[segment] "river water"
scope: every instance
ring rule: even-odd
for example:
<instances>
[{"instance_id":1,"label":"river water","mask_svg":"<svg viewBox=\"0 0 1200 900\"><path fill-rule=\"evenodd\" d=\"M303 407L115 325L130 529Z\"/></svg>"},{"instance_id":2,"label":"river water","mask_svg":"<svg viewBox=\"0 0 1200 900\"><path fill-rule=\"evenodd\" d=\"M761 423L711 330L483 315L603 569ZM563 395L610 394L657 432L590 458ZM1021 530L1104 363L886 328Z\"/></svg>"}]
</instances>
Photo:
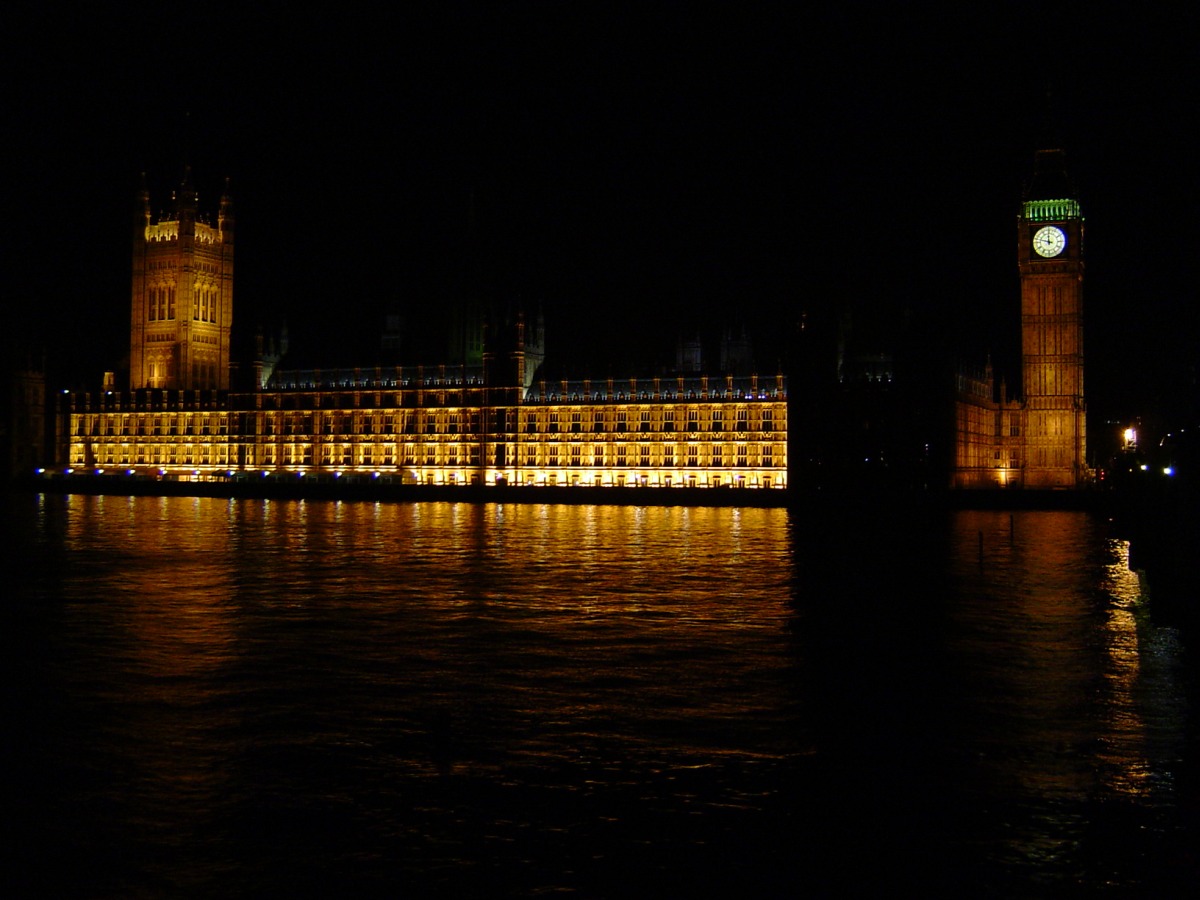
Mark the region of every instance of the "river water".
<instances>
[{"instance_id":1,"label":"river water","mask_svg":"<svg viewBox=\"0 0 1200 900\"><path fill-rule=\"evenodd\" d=\"M770 509L368 503L19 495L5 498L10 560L4 608L11 661L7 822L14 859L5 896L187 897L272 896L855 896L913 889L973 897L1169 896L1199 877L1196 656L1188 635L1160 622L1105 521L1078 512L898 512L860 508L831 515Z\"/></svg>"}]
</instances>

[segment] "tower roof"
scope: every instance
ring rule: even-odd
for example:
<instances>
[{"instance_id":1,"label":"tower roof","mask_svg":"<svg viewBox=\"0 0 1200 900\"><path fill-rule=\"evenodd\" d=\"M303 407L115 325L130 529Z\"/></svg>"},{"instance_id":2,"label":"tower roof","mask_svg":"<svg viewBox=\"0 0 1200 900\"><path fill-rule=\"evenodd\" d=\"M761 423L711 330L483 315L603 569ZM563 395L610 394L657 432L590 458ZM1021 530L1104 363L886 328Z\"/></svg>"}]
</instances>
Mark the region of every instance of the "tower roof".
<instances>
[{"instance_id":1,"label":"tower roof","mask_svg":"<svg viewBox=\"0 0 1200 900\"><path fill-rule=\"evenodd\" d=\"M1026 189L1021 215L1027 221L1053 221L1082 218L1082 214L1075 187L1066 170L1065 152L1060 149L1039 150L1036 155L1033 175Z\"/></svg>"},{"instance_id":2,"label":"tower roof","mask_svg":"<svg viewBox=\"0 0 1200 900\"><path fill-rule=\"evenodd\" d=\"M1066 170L1065 151L1058 149L1038 150L1035 156L1034 171L1025 194L1025 200L1078 199L1077 191Z\"/></svg>"}]
</instances>

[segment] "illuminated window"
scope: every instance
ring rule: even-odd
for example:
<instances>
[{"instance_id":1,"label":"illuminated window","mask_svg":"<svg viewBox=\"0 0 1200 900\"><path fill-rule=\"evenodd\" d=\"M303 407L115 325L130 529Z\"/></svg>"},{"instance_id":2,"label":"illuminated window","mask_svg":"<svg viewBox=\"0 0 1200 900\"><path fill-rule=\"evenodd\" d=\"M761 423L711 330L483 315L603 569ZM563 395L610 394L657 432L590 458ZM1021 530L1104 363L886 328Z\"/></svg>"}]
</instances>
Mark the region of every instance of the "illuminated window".
<instances>
[{"instance_id":1,"label":"illuminated window","mask_svg":"<svg viewBox=\"0 0 1200 900\"><path fill-rule=\"evenodd\" d=\"M687 415L688 419L688 431L695 433L698 429L698 425L699 415L698 410L693 409L688 411Z\"/></svg>"},{"instance_id":2,"label":"illuminated window","mask_svg":"<svg viewBox=\"0 0 1200 900\"><path fill-rule=\"evenodd\" d=\"M736 430L739 432L744 432L748 430L748 409L739 409L737 412L737 421Z\"/></svg>"},{"instance_id":3,"label":"illuminated window","mask_svg":"<svg viewBox=\"0 0 1200 900\"><path fill-rule=\"evenodd\" d=\"M698 448L694 445L689 445L687 452L687 465L690 467L696 467L698 464Z\"/></svg>"}]
</instances>

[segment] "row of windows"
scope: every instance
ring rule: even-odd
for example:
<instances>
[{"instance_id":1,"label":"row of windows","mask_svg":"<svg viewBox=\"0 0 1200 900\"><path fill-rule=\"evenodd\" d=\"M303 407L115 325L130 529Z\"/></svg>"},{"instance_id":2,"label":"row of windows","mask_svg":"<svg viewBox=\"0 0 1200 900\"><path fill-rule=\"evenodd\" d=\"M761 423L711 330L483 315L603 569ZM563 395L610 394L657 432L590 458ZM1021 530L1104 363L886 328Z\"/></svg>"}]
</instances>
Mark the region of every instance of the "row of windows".
<instances>
[{"instance_id":1,"label":"row of windows","mask_svg":"<svg viewBox=\"0 0 1200 900\"><path fill-rule=\"evenodd\" d=\"M481 448L477 443L381 444L321 443L288 443L241 446L217 442L188 443L148 442L74 443L71 453L79 465L90 452L108 463L122 463L171 461L185 464L224 460L233 447L252 454L257 451L264 463L286 465L311 464L314 452L318 452L323 465L394 465L397 460L404 466L479 464ZM784 459L783 447L771 444L701 445L575 445L564 446L552 445L518 445L511 456L502 448L494 448L498 456L497 465L513 464L534 467L613 467L782 466Z\"/></svg>"},{"instance_id":2,"label":"row of windows","mask_svg":"<svg viewBox=\"0 0 1200 900\"><path fill-rule=\"evenodd\" d=\"M392 446L358 448L348 445L324 445L315 458L312 445L266 445L257 454L250 452L243 462L251 466L312 466L317 457L322 467L393 467L399 465L405 468L479 466L481 458L479 446L431 445L421 448L406 447L399 455ZM530 452L524 460L512 460L512 464L535 468L767 468L782 467L782 458L765 450L759 459L747 453L747 448L740 446L736 454L715 452L710 456L703 456L692 450L686 455L665 454L658 459L644 450L638 455L619 454L614 461L577 454L561 459L553 452L546 460ZM157 445L153 444L125 445L110 444L92 448L77 444L72 451L72 465L114 465L225 466L234 462L233 448L226 445Z\"/></svg>"},{"instance_id":3,"label":"row of windows","mask_svg":"<svg viewBox=\"0 0 1200 900\"><path fill-rule=\"evenodd\" d=\"M203 390L216 388L218 384L217 375L217 364L198 360L192 363L192 380L195 388Z\"/></svg>"},{"instance_id":4,"label":"row of windows","mask_svg":"<svg viewBox=\"0 0 1200 900\"><path fill-rule=\"evenodd\" d=\"M1079 312L1079 299L1078 288L1068 282L1067 283L1030 285L1030 292L1026 294L1023 310L1027 315L1042 317L1062 317L1066 319L1077 319Z\"/></svg>"},{"instance_id":5,"label":"row of windows","mask_svg":"<svg viewBox=\"0 0 1200 900\"><path fill-rule=\"evenodd\" d=\"M623 410L576 411L568 413L540 411L522 414L525 433L580 433L614 431L619 433L660 431L673 432L677 427L691 431L739 431L760 430L768 433L775 429L774 411L769 408L762 409L752 419L749 408L730 409L720 408L706 410L692 409L678 412L672 409L660 410L641 410L635 413Z\"/></svg>"},{"instance_id":6,"label":"row of windows","mask_svg":"<svg viewBox=\"0 0 1200 900\"><path fill-rule=\"evenodd\" d=\"M173 321L176 317L176 289L174 285L156 285L149 288L147 305L149 321ZM218 291L211 287L197 287L193 293L193 320L215 324L218 320Z\"/></svg>"},{"instance_id":7,"label":"row of windows","mask_svg":"<svg viewBox=\"0 0 1200 900\"><path fill-rule=\"evenodd\" d=\"M200 416L164 414L151 416L125 415L73 415L72 433L79 436L193 436L208 436L225 435L228 431L228 418L220 414L209 414Z\"/></svg>"},{"instance_id":8,"label":"row of windows","mask_svg":"<svg viewBox=\"0 0 1200 900\"><path fill-rule=\"evenodd\" d=\"M633 467L745 467L749 466L774 467L783 465L783 454L780 448L770 445L742 445L733 446L689 445L684 448L677 448L671 445L620 445L615 448L607 448L603 445L588 447L574 445L569 447L525 445L523 464L530 467L618 468Z\"/></svg>"},{"instance_id":9,"label":"row of windows","mask_svg":"<svg viewBox=\"0 0 1200 900\"><path fill-rule=\"evenodd\" d=\"M225 444L206 444L190 445L141 443L137 444L109 444L94 446L75 444L71 450L71 464L78 466L102 465L129 466L151 465L184 466L226 466L234 463L234 449Z\"/></svg>"},{"instance_id":10,"label":"row of windows","mask_svg":"<svg viewBox=\"0 0 1200 900\"><path fill-rule=\"evenodd\" d=\"M238 415L237 433L249 436L346 435L479 435L483 414L477 410L433 409L391 412L353 411L266 413L182 413L144 414L100 413L75 415L73 433L81 435L180 435L228 433L230 416ZM606 411L561 413L543 410L498 410L486 415L489 434L555 435L560 434L600 434L613 435L642 434L755 433L770 435L783 428L783 412L768 407L759 410L737 409ZM195 384L212 386L216 384L216 365L199 359L191 367ZM166 363L150 362L150 380L160 379L168 375Z\"/></svg>"},{"instance_id":11,"label":"row of windows","mask_svg":"<svg viewBox=\"0 0 1200 900\"><path fill-rule=\"evenodd\" d=\"M148 305L148 318L150 322L175 320L175 285L156 285L149 288Z\"/></svg>"},{"instance_id":12,"label":"row of windows","mask_svg":"<svg viewBox=\"0 0 1200 900\"><path fill-rule=\"evenodd\" d=\"M218 292L214 287L197 285L193 292L193 320L212 323L217 323L218 299Z\"/></svg>"},{"instance_id":13,"label":"row of windows","mask_svg":"<svg viewBox=\"0 0 1200 900\"><path fill-rule=\"evenodd\" d=\"M1070 397L1082 394L1081 381L1082 367L1065 366L1057 363L1048 363L1044 364L1030 364L1025 366L1025 378L1028 397L1066 396Z\"/></svg>"},{"instance_id":14,"label":"row of windows","mask_svg":"<svg viewBox=\"0 0 1200 900\"><path fill-rule=\"evenodd\" d=\"M724 410L704 411L692 410L678 414L674 411L642 412L635 416L623 411L567 414L522 412L520 430L525 434L640 433L672 433L678 429L690 432L774 432L779 425L772 409L766 409L752 418L747 409L739 409L730 414ZM321 431L332 434L443 434L478 433L480 420L479 412L434 410L394 413L373 413L337 412L315 415ZM267 435L311 432L314 421L313 413L296 413L283 416L264 415L261 430ZM501 411L489 422L491 433L512 432L514 416Z\"/></svg>"}]
</instances>

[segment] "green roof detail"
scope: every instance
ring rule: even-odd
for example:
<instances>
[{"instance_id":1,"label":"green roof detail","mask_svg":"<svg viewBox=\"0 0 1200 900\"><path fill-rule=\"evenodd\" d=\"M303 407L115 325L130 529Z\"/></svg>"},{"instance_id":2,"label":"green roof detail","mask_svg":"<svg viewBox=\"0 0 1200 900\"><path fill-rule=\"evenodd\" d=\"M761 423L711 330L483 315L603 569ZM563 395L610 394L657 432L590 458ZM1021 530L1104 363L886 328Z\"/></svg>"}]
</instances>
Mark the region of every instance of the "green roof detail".
<instances>
[{"instance_id":1,"label":"green roof detail","mask_svg":"<svg viewBox=\"0 0 1200 900\"><path fill-rule=\"evenodd\" d=\"M1077 219L1082 217L1078 200L1070 199L1043 199L1025 201L1022 205L1022 217L1027 221L1054 221L1066 219Z\"/></svg>"}]
</instances>

